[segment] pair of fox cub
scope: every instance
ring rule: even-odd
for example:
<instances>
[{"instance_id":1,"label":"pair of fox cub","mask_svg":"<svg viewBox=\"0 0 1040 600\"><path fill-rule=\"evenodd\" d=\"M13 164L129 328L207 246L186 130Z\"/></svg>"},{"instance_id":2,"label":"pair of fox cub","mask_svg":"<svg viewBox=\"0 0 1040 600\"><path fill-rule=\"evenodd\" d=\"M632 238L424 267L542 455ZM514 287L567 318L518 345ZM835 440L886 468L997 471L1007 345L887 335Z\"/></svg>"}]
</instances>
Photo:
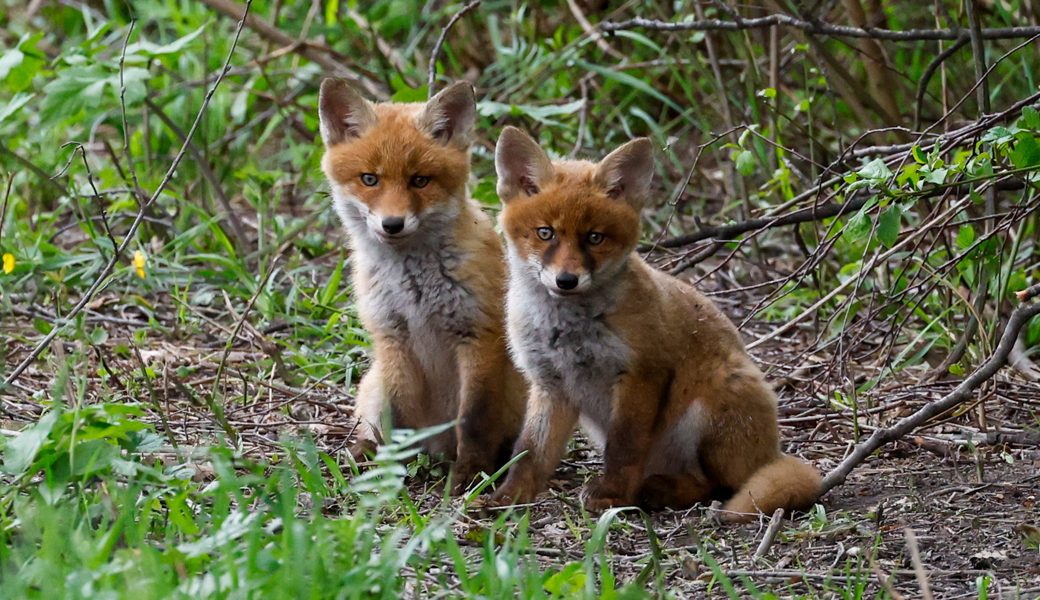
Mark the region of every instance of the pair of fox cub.
<instances>
[{"instance_id":1,"label":"pair of fox cub","mask_svg":"<svg viewBox=\"0 0 1040 600\"><path fill-rule=\"evenodd\" d=\"M515 127L504 128L494 153L506 251L488 216L466 194L476 111L473 87L460 81L424 103L370 103L342 81L326 78L321 87L319 105L321 133L326 149L322 165L352 248L354 289L362 322L373 338L374 362L359 384L356 401L357 438L352 452L357 459L382 442L382 416L388 405L395 426L421 428L456 420L455 428L427 441L427 450L455 458L453 493L461 492L479 471L490 473L513 456L525 451L488 501L494 506L530 502L546 488L579 421L604 454L605 472L584 493L585 506L593 512L614 506L683 507L728 494L724 519L745 522L755 513L808 508L818 497L819 475L809 464L780 451L774 394L746 352L736 329L711 301L689 285L649 267L634 251L640 236L640 211L651 192L653 148L645 137L626 143L599 162L552 161L536 141Z\"/></svg>"}]
</instances>

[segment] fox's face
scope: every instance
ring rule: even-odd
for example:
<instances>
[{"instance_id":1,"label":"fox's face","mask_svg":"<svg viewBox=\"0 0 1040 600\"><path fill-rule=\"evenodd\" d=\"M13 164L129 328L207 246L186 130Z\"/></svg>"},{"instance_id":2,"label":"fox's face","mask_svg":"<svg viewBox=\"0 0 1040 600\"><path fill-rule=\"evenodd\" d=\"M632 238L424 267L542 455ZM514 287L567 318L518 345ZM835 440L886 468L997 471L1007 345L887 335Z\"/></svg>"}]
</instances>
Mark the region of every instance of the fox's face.
<instances>
[{"instance_id":1,"label":"fox's face","mask_svg":"<svg viewBox=\"0 0 1040 600\"><path fill-rule=\"evenodd\" d=\"M327 149L321 165L331 185L337 210L349 230L367 234L381 242L394 243L406 239L427 224L444 223L446 217L454 217L465 198L465 187L469 171L469 150L476 113L473 89L468 83L460 82L448 87L426 103L396 104L374 104L364 99L344 82L331 78L323 81L320 92L319 113L322 137Z\"/></svg>"},{"instance_id":2,"label":"fox's face","mask_svg":"<svg viewBox=\"0 0 1040 600\"><path fill-rule=\"evenodd\" d=\"M505 206L500 217L514 264L519 260L521 271L536 279L554 295L582 294L611 279L621 271L639 238L639 212L647 197L653 173L653 149L648 139L640 138L621 146L598 164L581 161L564 161L553 163L533 139L515 127L505 127L496 146L497 190Z\"/></svg>"}]
</instances>

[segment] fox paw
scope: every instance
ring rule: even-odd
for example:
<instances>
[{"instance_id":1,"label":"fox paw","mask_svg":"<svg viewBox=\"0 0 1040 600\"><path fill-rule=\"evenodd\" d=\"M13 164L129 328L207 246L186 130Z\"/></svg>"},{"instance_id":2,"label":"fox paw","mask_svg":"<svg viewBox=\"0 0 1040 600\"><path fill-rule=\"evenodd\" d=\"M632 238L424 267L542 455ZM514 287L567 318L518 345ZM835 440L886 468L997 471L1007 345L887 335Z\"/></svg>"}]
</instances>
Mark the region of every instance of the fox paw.
<instances>
[{"instance_id":1,"label":"fox paw","mask_svg":"<svg viewBox=\"0 0 1040 600\"><path fill-rule=\"evenodd\" d=\"M376 441L365 439L360 439L349 447L349 451L355 463L365 462L375 455L377 446Z\"/></svg>"},{"instance_id":2,"label":"fox paw","mask_svg":"<svg viewBox=\"0 0 1040 600\"><path fill-rule=\"evenodd\" d=\"M510 486L507 484L500 488L490 495L486 503L487 507L503 507L521 504L526 504L532 502L536 494L531 493L522 487L518 486Z\"/></svg>"},{"instance_id":3,"label":"fox paw","mask_svg":"<svg viewBox=\"0 0 1040 600\"><path fill-rule=\"evenodd\" d=\"M455 464L451 474L451 485L450 494L453 496L458 496L463 494L480 472L489 472L486 468L469 461L460 461Z\"/></svg>"},{"instance_id":4,"label":"fox paw","mask_svg":"<svg viewBox=\"0 0 1040 600\"><path fill-rule=\"evenodd\" d=\"M587 511L597 513L602 512L610 508L634 505L633 499L625 495L617 486L605 481L601 476L588 483L582 497L583 505Z\"/></svg>"}]
</instances>

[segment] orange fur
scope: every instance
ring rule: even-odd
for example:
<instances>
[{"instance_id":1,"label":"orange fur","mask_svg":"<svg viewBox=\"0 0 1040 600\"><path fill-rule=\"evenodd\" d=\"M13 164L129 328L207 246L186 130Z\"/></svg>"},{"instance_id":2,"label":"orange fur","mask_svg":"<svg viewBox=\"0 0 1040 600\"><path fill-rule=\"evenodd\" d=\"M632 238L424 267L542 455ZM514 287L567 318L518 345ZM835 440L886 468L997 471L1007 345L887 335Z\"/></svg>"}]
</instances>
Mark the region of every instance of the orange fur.
<instances>
[{"instance_id":1,"label":"orange fur","mask_svg":"<svg viewBox=\"0 0 1040 600\"><path fill-rule=\"evenodd\" d=\"M525 424L515 450L529 452L513 466L505 483L491 499L498 504L528 500L541 491L558 463L579 413L592 438L604 446L605 473L588 487L585 503L591 509L633 504L684 507L728 491L734 494L725 508L740 513L807 508L817 497L820 477L813 467L780 451L774 394L747 353L734 325L710 300L688 284L651 268L633 251L639 238L639 211L648 196L653 152L646 139L628 143L597 164L581 161L552 163L532 139L515 129L506 128L496 151L500 195L505 205L500 221L508 242L511 275L507 317L511 346L532 387ZM732 513L728 520L743 520L751 517Z\"/></svg>"},{"instance_id":2,"label":"orange fur","mask_svg":"<svg viewBox=\"0 0 1040 600\"><path fill-rule=\"evenodd\" d=\"M455 429L427 441L426 450L457 459L453 475L457 493L480 471L492 472L507 456L522 422L525 384L512 364L505 346L503 295L506 277L501 243L490 220L468 196L469 152L476 109L471 86L464 83L452 85L425 104L372 104L341 82L329 79L322 83L320 104L321 130L327 148L321 164L332 188L335 204L351 240L353 283L361 321L373 340L374 362L358 386L355 411L358 441L351 449L357 459L383 441L382 421L388 408L396 427L421 428L457 420Z\"/></svg>"}]
</instances>

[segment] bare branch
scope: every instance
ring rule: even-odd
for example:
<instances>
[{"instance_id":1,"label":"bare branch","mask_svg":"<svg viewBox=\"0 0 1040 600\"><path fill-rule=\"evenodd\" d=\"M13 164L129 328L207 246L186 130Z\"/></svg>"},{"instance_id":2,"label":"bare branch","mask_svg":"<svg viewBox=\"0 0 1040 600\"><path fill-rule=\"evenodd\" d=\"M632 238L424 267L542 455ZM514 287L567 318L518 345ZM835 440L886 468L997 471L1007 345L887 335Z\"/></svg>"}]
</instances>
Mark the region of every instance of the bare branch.
<instances>
[{"instance_id":1,"label":"bare branch","mask_svg":"<svg viewBox=\"0 0 1040 600\"><path fill-rule=\"evenodd\" d=\"M851 27L803 20L787 14L774 14L763 17L730 21L718 19L708 19L686 22L667 22L636 17L625 21L600 23L599 28L605 32L640 29L670 32L687 31L735 31L766 28L778 25L790 27L810 34L827 35L837 37L868 38L895 41L958 40L965 34L961 29L937 29L897 30ZM1040 34L1040 26L1013 27L982 29L980 33L983 39L1009 39L1026 38Z\"/></svg>"},{"instance_id":2,"label":"bare branch","mask_svg":"<svg viewBox=\"0 0 1040 600\"><path fill-rule=\"evenodd\" d=\"M428 68L428 98L432 98L435 94L436 82L436 64L448 33L461 18L479 6L481 0L473 0L454 15L452 17L443 29L433 48Z\"/></svg>"}]
</instances>

